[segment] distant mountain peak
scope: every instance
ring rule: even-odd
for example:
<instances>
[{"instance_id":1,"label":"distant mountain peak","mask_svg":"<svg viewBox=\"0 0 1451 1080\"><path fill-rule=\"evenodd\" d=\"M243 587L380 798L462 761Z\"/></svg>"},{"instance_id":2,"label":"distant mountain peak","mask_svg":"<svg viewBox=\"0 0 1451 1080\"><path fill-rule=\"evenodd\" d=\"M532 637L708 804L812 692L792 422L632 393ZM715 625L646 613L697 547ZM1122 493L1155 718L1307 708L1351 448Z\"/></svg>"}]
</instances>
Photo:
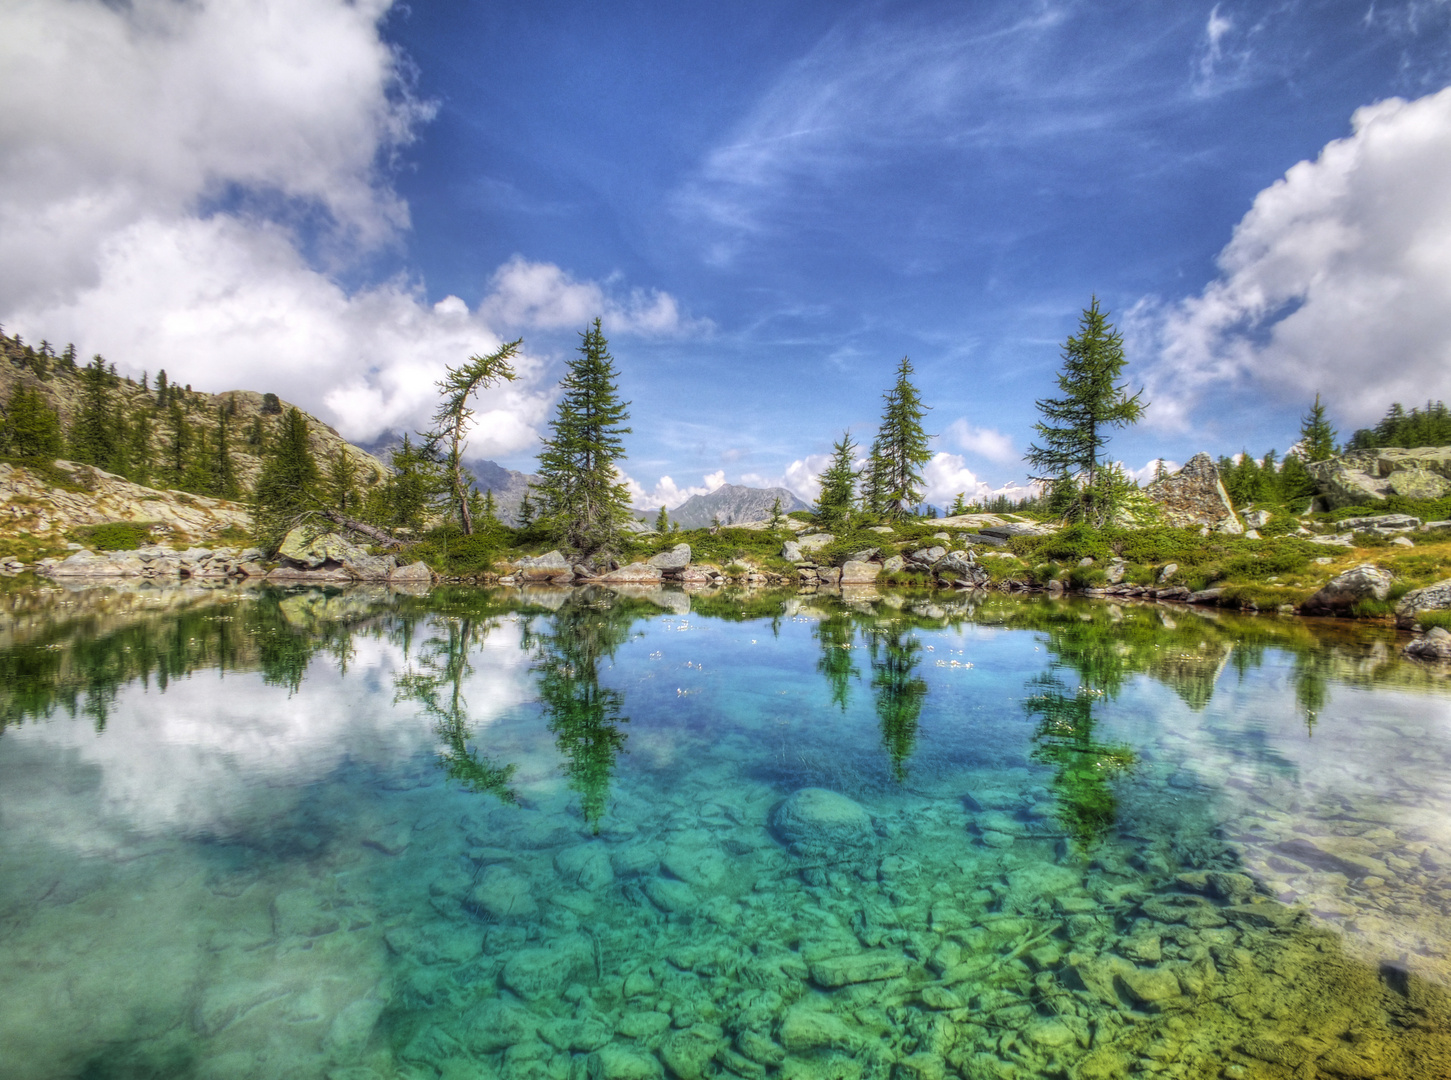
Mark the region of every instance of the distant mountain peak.
<instances>
[{"instance_id":1,"label":"distant mountain peak","mask_svg":"<svg viewBox=\"0 0 1451 1080\"><path fill-rule=\"evenodd\" d=\"M692 496L678 507L668 512L669 520L685 529L708 527L716 517L724 525L769 520L774 502L779 498L781 514L810 508L793 493L782 487L758 488L741 485L723 484L707 494Z\"/></svg>"}]
</instances>

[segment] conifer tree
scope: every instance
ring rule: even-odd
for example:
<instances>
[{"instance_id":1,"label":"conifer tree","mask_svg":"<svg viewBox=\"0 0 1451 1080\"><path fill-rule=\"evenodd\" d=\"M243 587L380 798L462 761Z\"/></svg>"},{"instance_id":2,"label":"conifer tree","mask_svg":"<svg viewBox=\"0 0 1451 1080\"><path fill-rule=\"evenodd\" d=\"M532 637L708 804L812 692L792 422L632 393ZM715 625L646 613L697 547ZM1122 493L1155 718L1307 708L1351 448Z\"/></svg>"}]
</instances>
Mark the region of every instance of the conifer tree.
<instances>
[{"instance_id":1,"label":"conifer tree","mask_svg":"<svg viewBox=\"0 0 1451 1080\"><path fill-rule=\"evenodd\" d=\"M356 514L360 500L357 485L358 468L356 463L343 445L339 444L334 450L329 460L326 485L328 500L333 508L344 514Z\"/></svg>"},{"instance_id":2,"label":"conifer tree","mask_svg":"<svg viewBox=\"0 0 1451 1080\"><path fill-rule=\"evenodd\" d=\"M655 526L655 531L663 534L668 531L669 522L667 506L662 505L656 519Z\"/></svg>"},{"instance_id":3,"label":"conifer tree","mask_svg":"<svg viewBox=\"0 0 1451 1080\"><path fill-rule=\"evenodd\" d=\"M535 509L527 490L522 497L517 517L518 527L522 529L530 527L534 523Z\"/></svg>"},{"instance_id":4,"label":"conifer tree","mask_svg":"<svg viewBox=\"0 0 1451 1080\"><path fill-rule=\"evenodd\" d=\"M213 474L213 489L210 493L226 499L237 499L241 493L241 486L231 454L230 439L230 414L226 407L218 406L218 420L212 447L214 457Z\"/></svg>"},{"instance_id":5,"label":"conifer tree","mask_svg":"<svg viewBox=\"0 0 1451 1080\"><path fill-rule=\"evenodd\" d=\"M779 496L776 496L773 501L768 522L770 528L779 528L785 521L781 508L781 500Z\"/></svg>"},{"instance_id":6,"label":"conifer tree","mask_svg":"<svg viewBox=\"0 0 1451 1080\"><path fill-rule=\"evenodd\" d=\"M59 456L64 448L59 417L40 392L17 383L13 388L6 408L3 425L0 429L0 443L8 456L26 460L49 461Z\"/></svg>"},{"instance_id":7,"label":"conifer tree","mask_svg":"<svg viewBox=\"0 0 1451 1080\"><path fill-rule=\"evenodd\" d=\"M158 409L165 409L169 403L169 386L167 374L164 369L160 369L156 381L156 402Z\"/></svg>"},{"instance_id":8,"label":"conifer tree","mask_svg":"<svg viewBox=\"0 0 1451 1080\"><path fill-rule=\"evenodd\" d=\"M883 449L881 438L878 434L871 447L866 465L860 475L860 505L863 513L875 517L884 516L887 512L887 494L889 483L889 464Z\"/></svg>"},{"instance_id":9,"label":"conifer tree","mask_svg":"<svg viewBox=\"0 0 1451 1080\"><path fill-rule=\"evenodd\" d=\"M540 489L544 502L543 518L562 545L585 556L615 543L621 523L629 517L628 492L619 479L618 462L625 458L623 436L632 432L626 425L629 403L619 400L616 383L618 376L598 319L581 336L583 340L562 381L563 393L539 458Z\"/></svg>"},{"instance_id":10,"label":"conifer tree","mask_svg":"<svg viewBox=\"0 0 1451 1080\"><path fill-rule=\"evenodd\" d=\"M271 552L275 552L290 528L309 510L317 504L321 479L317 464L310 448L306 421L298 409L292 406L284 415L279 433L264 461L253 495L254 529L260 542Z\"/></svg>"},{"instance_id":11,"label":"conifer tree","mask_svg":"<svg viewBox=\"0 0 1451 1080\"><path fill-rule=\"evenodd\" d=\"M216 455L210 431L204 427L193 428L188 425L190 440L183 479L177 486L183 490L211 495L216 493L218 482L215 470Z\"/></svg>"},{"instance_id":12,"label":"conifer tree","mask_svg":"<svg viewBox=\"0 0 1451 1080\"><path fill-rule=\"evenodd\" d=\"M1331 426L1326 416L1326 411L1317 392L1314 402L1309 412L1302 417L1300 432L1300 448L1304 461L1312 463L1326 460L1336 455L1335 437L1337 433Z\"/></svg>"},{"instance_id":13,"label":"conifer tree","mask_svg":"<svg viewBox=\"0 0 1451 1080\"><path fill-rule=\"evenodd\" d=\"M67 374L73 374L77 369L76 359L77 355L77 351L74 343L68 343L60 358L60 368Z\"/></svg>"},{"instance_id":14,"label":"conifer tree","mask_svg":"<svg viewBox=\"0 0 1451 1080\"><path fill-rule=\"evenodd\" d=\"M152 444L154 427L149 410L144 407L138 407L133 413L128 426L128 455L130 467L130 479L139 484L145 485L150 484L155 467L154 454Z\"/></svg>"},{"instance_id":15,"label":"conifer tree","mask_svg":"<svg viewBox=\"0 0 1451 1080\"><path fill-rule=\"evenodd\" d=\"M518 339L485 356L473 356L458 368L447 367L447 376L436 384L443 398L433 418L435 427L428 435L429 442L444 447L440 455L447 471L453 505L465 535L472 535L474 528L469 502L472 480L466 480L461 455L469 424L475 414L469 402L479 390L516 377L510 362L522 344L522 339Z\"/></svg>"},{"instance_id":16,"label":"conifer tree","mask_svg":"<svg viewBox=\"0 0 1451 1080\"><path fill-rule=\"evenodd\" d=\"M192 455L194 439L192 431L181 405L174 395L168 395L169 403L166 418L166 452L163 470L163 476L166 483L175 488L181 488L185 481Z\"/></svg>"},{"instance_id":17,"label":"conifer tree","mask_svg":"<svg viewBox=\"0 0 1451 1080\"><path fill-rule=\"evenodd\" d=\"M897 519L905 518L922 499L922 467L931 460L928 436L921 424L929 407L922 405L919 393L911 379L914 370L908 357L904 356L897 369L897 379L892 389L884 395L884 409L874 450L880 453L883 487L877 493L887 516Z\"/></svg>"},{"instance_id":18,"label":"conifer tree","mask_svg":"<svg viewBox=\"0 0 1451 1080\"><path fill-rule=\"evenodd\" d=\"M956 516L968 513L968 507L965 501L965 491L957 493L953 503L948 512L949 516Z\"/></svg>"},{"instance_id":19,"label":"conifer tree","mask_svg":"<svg viewBox=\"0 0 1451 1080\"><path fill-rule=\"evenodd\" d=\"M81 398L70 434L70 454L73 460L110 470L113 465L118 443L110 383L103 358L98 354L81 372Z\"/></svg>"},{"instance_id":20,"label":"conifer tree","mask_svg":"<svg viewBox=\"0 0 1451 1080\"><path fill-rule=\"evenodd\" d=\"M818 497L816 515L823 528L839 530L848 526L855 497L857 474L853 467L856 448L848 430L834 445L831 459L819 478L820 490Z\"/></svg>"},{"instance_id":21,"label":"conifer tree","mask_svg":"<svg viewBox=\"0 0 1451 1080\"><path fill-rule=\"evenodd\" d=\"M404 528L415 531L422 528L439 495L442 486L439 464L425 445L413 444L409 436L405 433L402 446L393 450L390 459L392 473L384 487L384 523L394 528Z\"/></svg>"},{"instance_id":22,"label":"conifer tree","mask_svg":"<svg viewBox=\"0 0 1451 1080\"><path fill-rule=\"evenodd\" d=\"M1057 483L1073 479L1078 489L1073 515L1102 526L1112 515L1110 490L1118 486L1114 477L1099 483L1106 461L1104 450L1109 440L1108 429L1136 423L1146 407L1141 393L1129 396L1126 385L1117 381L1126 362L1122 336L1113 328L1095 297L1080 319L1078 335L1068 337L1062 352L1063 365L1056 380L1063 397L1040 399L1035 403L1045 420L1034 425L1042 444L1030 445L1026 458L1035 471L1034 480L1054 483L1056 492L1067 491Z\"/></svg>"}]
</instances>

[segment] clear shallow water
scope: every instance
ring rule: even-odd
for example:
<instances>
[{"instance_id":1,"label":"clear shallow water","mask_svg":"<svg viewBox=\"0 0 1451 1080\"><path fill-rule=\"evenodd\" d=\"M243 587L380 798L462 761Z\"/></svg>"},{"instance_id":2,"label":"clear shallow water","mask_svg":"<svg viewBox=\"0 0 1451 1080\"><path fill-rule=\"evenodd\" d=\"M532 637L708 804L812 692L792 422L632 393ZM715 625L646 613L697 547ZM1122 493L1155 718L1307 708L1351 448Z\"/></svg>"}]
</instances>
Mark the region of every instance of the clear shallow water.
<instances>
[{"instance_id":1,"label":"clear shallow water","mask_svg":"<svg viewBox=\"0 0 1451 1080\"><path fill-rule=\"evenodd\" d=\"M15 593L0 623L0 1074L9 1077L657 1077L1274 1077L1451 1076L1451 698L1438 674L1396 659L1393 639L1295 619L1234 620L1187 611L993 598L975 606L865 594L856 598L473 591L251 594L201 589Z\"/></svg>"}]
</instances>

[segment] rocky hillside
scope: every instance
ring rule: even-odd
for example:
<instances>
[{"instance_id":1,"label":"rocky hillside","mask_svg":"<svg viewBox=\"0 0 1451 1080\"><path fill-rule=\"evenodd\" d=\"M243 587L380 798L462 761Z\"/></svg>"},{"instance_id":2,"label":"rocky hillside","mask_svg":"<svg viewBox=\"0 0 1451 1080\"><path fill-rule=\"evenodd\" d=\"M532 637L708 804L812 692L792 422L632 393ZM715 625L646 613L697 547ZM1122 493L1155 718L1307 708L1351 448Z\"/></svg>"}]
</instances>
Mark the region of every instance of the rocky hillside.
<instances>
[{"instance_id":1,"label":"rocky hillside","mask_svg":"<svg viewBox=\"0 0 1451 1080\"><path fill-rule=\"evenodd\" d=\"M222 534L239 535L250 529L250 516L245 504L177 491L161 491L133 483L102 470L61 460L44 474L36 468L0 463L0 542L7 545L6 555L20 555L24 560L52 552L66 543L66 534L80 527L116 522L145 524L153 542L196 543Z\"/></svg>"},{"instance_id":2,"label":"rocky hillside","mask_svg":"<svg viewBox=\"0 0 1451 1080\"><path fill-rule=\"evenodd\" d=\"M271 408L264 392L237 389L214 394L191 390L184 384L171 384L190 428L215 432L219 410L226 409L230 449L235 470L243 487L249 489L261 470L260 446L253 437L259 428L264 443L275 434L290 403L277 398ZM22 385L38 391L59 414L63 430L69 431L81 406L82 378L56 356L48 356L15 338L0 334L0 406L11 400L14 389ZM109 389L117 417L131 424L141 414L151 422L151 448L154 461L164 461L168 443L167 417L159 406L154 386L144 389L134 380L117 376ZM301 409L307 420L311 450L323 468L340 447L354 460L360 485L368 485L370 477L383 478L388 471L384 461L347 442L336 430Z\"/></svg>"},{"instance_id":3,"label":"rocky hillside","mask_svg":"<svg viewBox=\"0 0 1451 1080\"><path fill-rule=\"evenodd\" d=\"M779 498L781 514L785 514L797 510L807 510L808 506L787 489L778 487L762 489L739 485L726 484L705 495L694 495L668 514L672 523L678 522L682 529L702 528L710 525L717 517L721 524L740 524L767 520L771 515L773 504Z\"/></svg>"}]
</instances>

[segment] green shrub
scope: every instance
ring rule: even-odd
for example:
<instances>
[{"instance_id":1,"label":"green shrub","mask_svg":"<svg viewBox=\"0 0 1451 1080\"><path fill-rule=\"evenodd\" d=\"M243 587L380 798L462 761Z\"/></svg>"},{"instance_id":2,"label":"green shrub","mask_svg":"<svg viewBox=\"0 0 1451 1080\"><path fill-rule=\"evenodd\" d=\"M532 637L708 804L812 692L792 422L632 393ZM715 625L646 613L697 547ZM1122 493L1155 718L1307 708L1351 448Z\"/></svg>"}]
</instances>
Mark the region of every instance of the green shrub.
<instances>
[{"instance_id":1,"label":"green shrub","mask_svg":"<svg viewBox=\"0 0 1451 1080\"><path fill-rule=\"evenodd\" d=\"M150 543L150 523L114 522L73 529L71 534L77 542L97 551L133 550Z\"/></svg>"},{"instance_id":2,"label":"green shrub","mask_svg":"<svg viewBox=\"0 0 1451 1080\"><path fill-rule=\"evenodd\" d=\"M1102 569L1092 565L1088 566L1075 566L1068 573L1068 584L1075 589L1099 588L1107 584L1107 573Z\"/></svg>"},{"instance_id":3,"label":"green shrub","mask_svg":"<svg viewBox=\"0 0 1451 1080\"><path fill-rule=\"evenodd\" d=\"M410 554L425 561L431 569L443 575L458 576L476 576L490 571L494 560L500 552L500 538L481 532L467 537L455 526L432 530L411 548Z\"/></svg>"},{"instance_id":4,"label":"green shrub","mask_svg":"<svg viewBox=\"0 0 1451 1080\"><path fill-rule=\"evenodd\" d=\"M1417 623L1427 630L1437 627L1451 631L1451 611L1445 610L1430 610L1417 613L1415 617Z\"/></svg>"},{"instance_id":5,"label":"green shrub","mask_svg":"<svg viewBox=\"0 0 1451 1080\"><path fill-rule=\"evenodd\" d=\"M1394 602L1388 599L1384 601L1368 598L1356 602L1351 608L1351 614L1358 618L1378 618L1393 615L1395 606Z\"/></svg>"},{"instance_id":6,"label":"green shrub","mask_svg":"<svg viewBox=\"0 0 1451 1080\"><path fill-rule=\"evenodd\" d=\"M1044 585L1049 581L1057 577L1061 568L1055 563L1048 562L1036 565L1029 572L1029 580L1036 585Z\"/></svg>"}]
</instances>

